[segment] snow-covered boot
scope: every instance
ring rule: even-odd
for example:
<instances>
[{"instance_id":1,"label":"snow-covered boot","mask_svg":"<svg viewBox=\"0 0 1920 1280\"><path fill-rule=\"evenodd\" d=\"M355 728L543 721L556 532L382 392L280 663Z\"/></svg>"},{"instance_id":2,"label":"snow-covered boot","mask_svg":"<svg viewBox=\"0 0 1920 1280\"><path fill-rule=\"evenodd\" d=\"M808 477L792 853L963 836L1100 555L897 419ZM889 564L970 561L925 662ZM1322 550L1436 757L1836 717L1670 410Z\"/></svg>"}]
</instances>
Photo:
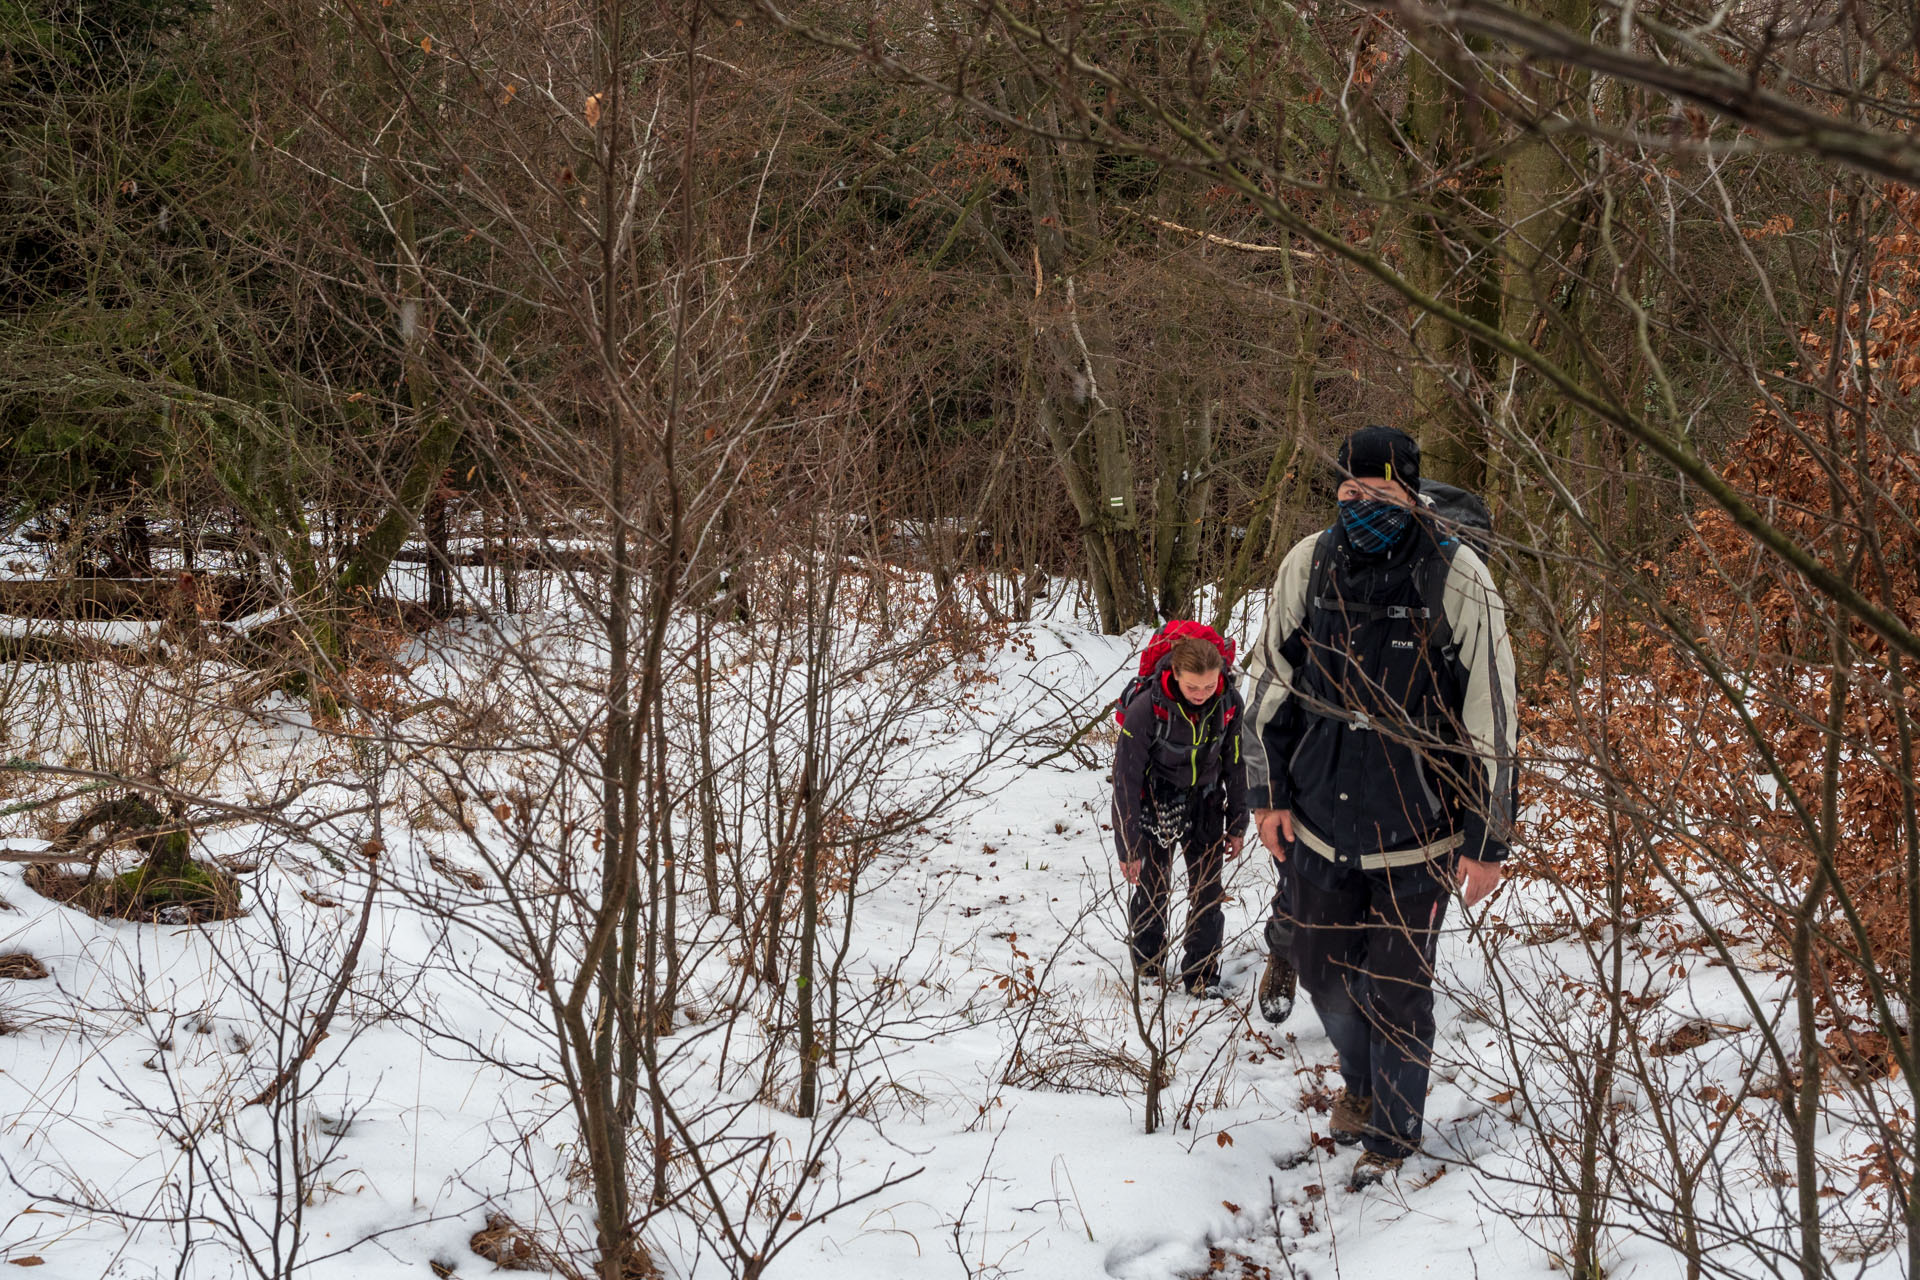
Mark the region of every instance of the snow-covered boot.
<instances>
[{"instance_id":1,"label":"snow-covered boot","mask_svg":"<svg viewBox=\"0 0 1920 1280\"><path fill-rule=\"evenodd\" d=\"M1287 1020L1293 1011L1296 1001L1297 979L1294 968L1288 960L1277 954L1270 953L1256 989L1258 1007L1264 1020L1270 1024L1277 1025Z\"/></svg>"},{"instance_id":2,"label":"snow-covered boot","mask_svg":"<svg viewBox=\"0 0 1920 1280\"><path fill-rule=\"evenodd\" d=\"M1334 1099L1329 1126L1331 1138L1339 1145L1350 1146L1359 1142L1367 1129L1374 1103L1373 1097L1357 1097L1343 1087Z\"/></svg>"},{"instance_id":3,"label":"snow-covered boot","mask_svg":"<svg viewBox=\"0 0 1920 1280\"><path fill-rule=\"evenodd\" d=\"M1350 1174L1347 1184L1348 1191L1357 1192L1376 1185L1398 1172L1403 1164L1403 1159L1366 1151L1359 1158Z\"/></svg>"}]
</instances>

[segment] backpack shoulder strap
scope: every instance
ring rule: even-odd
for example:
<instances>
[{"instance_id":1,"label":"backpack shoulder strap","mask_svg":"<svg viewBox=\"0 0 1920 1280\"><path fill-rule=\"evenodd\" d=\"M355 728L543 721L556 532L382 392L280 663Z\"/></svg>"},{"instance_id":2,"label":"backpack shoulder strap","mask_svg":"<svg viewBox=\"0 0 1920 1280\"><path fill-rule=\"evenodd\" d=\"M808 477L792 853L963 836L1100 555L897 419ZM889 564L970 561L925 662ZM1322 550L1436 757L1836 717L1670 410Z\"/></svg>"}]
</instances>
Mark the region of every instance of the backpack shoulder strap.
<instances>
[{"instance_id":1,"label":"backpack shoulder strap","mask_svg":"<svg viewBox=\"0 0 1920 1280\"><path fill-rule=\"evenodd\" d=\"M1218 730L1216 751L1222 747L1230 734L1235 732L1243 706L1236 690L1229 684L1219 697Z\"/></svg>"},{"instance_id":2,"label":"backpack shoulder strap","mask_svg":"<svg viewBox=\"0 0 1920 1280\"><path fill-rule=\"evenodd\" d=\"M1339 529L1331 526L1321 532L1316 542L1307 588L1306 608L1303 614L1303 620L1315 610L1327 593L1333 574L1333 561L1338 549Z\"/></svg>"},{"instance_id":3,"label":"backpack shoulder strap","mask_svg":"<svg viewBox=\"0 0 1920 1280\"><path fill-rule=\"evenodd\" d=\"M1305 637L1311 631L1314 614L1320 609L1332 577L1332 561L1337 549L1338 528L1331 526L1321 532L1315 542L1301 618L1294 630L1282 644L1281 653L1297 671L1305 657Z\"/></svg>"},{"instance_id":4,"label":"backpack shoulder strap","mask_svg":"<svg viewBox=\"0 0 1920 1280\"><path fill-rule=\"evenodd\" d=\"M1420 597L1429 621L1429 643L1432 650L1450 666L1455 655L1452 631L1444 609L1444 593L1453 565L1454 557L1461 544L1455 539L1449 537L1437 540L1437 551L1426 559L1422 566L1418 584Z\"/></svg>"},{"instance_id":5,"label":"backpack shoulder strap","mask_svg":"<svg viewBox=\"0 0 1920 1280\"><path fill-rule=\"evenodd\" d=\"M1172 696L1166 686L1172 671L1170 658L1163 658L1154 670L1145 693L1152 704L1155 721L1155 741L1164 740L1169 736L1172 716Z\"/></svg>"}]
</instances>

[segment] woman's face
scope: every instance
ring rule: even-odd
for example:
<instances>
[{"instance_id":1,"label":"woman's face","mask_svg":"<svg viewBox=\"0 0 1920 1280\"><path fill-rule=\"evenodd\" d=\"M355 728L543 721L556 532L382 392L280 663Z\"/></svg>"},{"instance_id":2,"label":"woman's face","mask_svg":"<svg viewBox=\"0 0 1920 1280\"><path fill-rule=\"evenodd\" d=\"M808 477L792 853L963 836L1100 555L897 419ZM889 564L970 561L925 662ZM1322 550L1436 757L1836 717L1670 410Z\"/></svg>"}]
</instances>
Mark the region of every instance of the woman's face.
<instances>
[{"instance_id":1,"label":"woman's face","mask_svg":"<svg viewBox=\"0 0 1920 1280\"><path fill-rule=\"evenodd\" d=\"M1196 673L1176 670L1174 674L1182 697L1191 704L1203 703L1213 696L1219 686L1220 671L1216 669L1208 672Z\"/></svg>"}]
</instances>

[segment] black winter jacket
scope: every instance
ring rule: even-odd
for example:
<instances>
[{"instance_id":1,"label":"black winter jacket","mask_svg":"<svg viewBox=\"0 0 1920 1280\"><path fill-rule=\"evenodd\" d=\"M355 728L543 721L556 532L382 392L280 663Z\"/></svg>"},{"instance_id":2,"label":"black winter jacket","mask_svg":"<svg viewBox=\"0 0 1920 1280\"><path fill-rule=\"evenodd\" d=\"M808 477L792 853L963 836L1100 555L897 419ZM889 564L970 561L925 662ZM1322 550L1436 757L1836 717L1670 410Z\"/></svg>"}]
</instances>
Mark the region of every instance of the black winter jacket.
<instances>
[{"instance_id":1,"label":"black winter jacket","mask_svg":"<svg viewBox=\"0 0 1920 1280\"><path fill-rule=\"evenodd\" d=\"M1320 534L1303 539L1283 561L1262 634L1248 662L1251 687L1246 749L1254 807L1292 810L1300 842L1331 860L1372 868L1407 865L1454 853L1492 862L1507 856L1514 810L1515 697L1513 660L1500 597L1483 562L1469 546L1441 546L1423 519L1402 545L1384 556L1359 555L1336 530L1320 606L1307 600ZM1434 556L1449 556L1441 600L1422 599L1424 564ZM1452 643L1437 651L1433 627L1443 617Z\"/></svg>"},{"instance_id":2,"label":"black winter jacket","mask_svg":"<svg viewBox=\"0 0 1920 1280\"><path fill-rule=\"evenodd\" d=\"M1115 755L1113 778L1113 823L1116 847L1123 862L1141 859L1148 845L1148 791L1171 802L1215 804L1225 808L1227 836L1244 833L1248 815L1241 734L1243 703L1231 684L1200 707L1186 702L1164 663L1153 684L1136 696L1127 709Z\"/></svg>"}]
</instances>

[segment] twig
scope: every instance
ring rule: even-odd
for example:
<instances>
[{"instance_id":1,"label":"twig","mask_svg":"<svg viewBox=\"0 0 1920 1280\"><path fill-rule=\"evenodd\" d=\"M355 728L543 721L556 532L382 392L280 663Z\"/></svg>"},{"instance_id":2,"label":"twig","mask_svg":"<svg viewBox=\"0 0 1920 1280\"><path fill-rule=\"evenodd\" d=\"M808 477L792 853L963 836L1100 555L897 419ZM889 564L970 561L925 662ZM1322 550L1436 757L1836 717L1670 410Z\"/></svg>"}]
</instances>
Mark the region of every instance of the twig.
<instances>
[{"instance_id":1,"label":"twig","mask_svg":"<svg viewBox=\"0 0 1920 1280\"><path fill-rule=\"evenodd\" d=\"M1280 1214L1280 1202L1274 1178L1269 1175L1270 1209L1273 1222L1275 1243L1291 1280L1295 1280L1297 1276L1282 1228L1282 1220Z\"/></svg>"},{"instance_id":2,"label":"twig","mask_svg":"<svg viewBox=\"0 0 1920 1280\"><path fill-rule=\"evenodd\" d=\"M360 919L332 989L298 1053L261 1092L244 1103L246 1107L263 1104L277 1095L295 1076L303 1063L310 1059L323 1039L357 967L357 959L369 929L371 913L379 881L377 858L381 848L376 840L368 843L369 884Z\"/></svg>"},{"instance_id":3,"label":"twig","mask_svg":"<svg viewBox=\"0 0 1920 1280\"><path fill-rule=\"evenodd\" d=\"M1075 731L1060 747L1036 760L1027 762L1027 768L1038 768L1063 755L1073 753L1082 739L1106 722L1110 707L1104 704L1098 713Z\"/></svg>"},{"instance_id":4,"label":"twig","mask_svg":"<svg viewBox=\"0 0 1920 1280\"><path fill-rule=\"evenodd\" d=\"M1067 1167L1064 1154L1060 1154L1056 1158L1072 1192L1074 1205L1081 1219L1089 1243L1097 1243L1089 1221L1086 1216L1069 1168Z\"/></svg>"},{"instance_id":5,"label":"twig","mask_svg":"<svg viewBox=\"0 0 1920 1280\"><path fill-rule=\"evenodd\" d=\"M447 697L436 697L424 701L412 704L404 708L393 718L392 723L395 727L415 717L431 710L444 708L459 709L454 699Z\"/></svg>"}]
</instances>

